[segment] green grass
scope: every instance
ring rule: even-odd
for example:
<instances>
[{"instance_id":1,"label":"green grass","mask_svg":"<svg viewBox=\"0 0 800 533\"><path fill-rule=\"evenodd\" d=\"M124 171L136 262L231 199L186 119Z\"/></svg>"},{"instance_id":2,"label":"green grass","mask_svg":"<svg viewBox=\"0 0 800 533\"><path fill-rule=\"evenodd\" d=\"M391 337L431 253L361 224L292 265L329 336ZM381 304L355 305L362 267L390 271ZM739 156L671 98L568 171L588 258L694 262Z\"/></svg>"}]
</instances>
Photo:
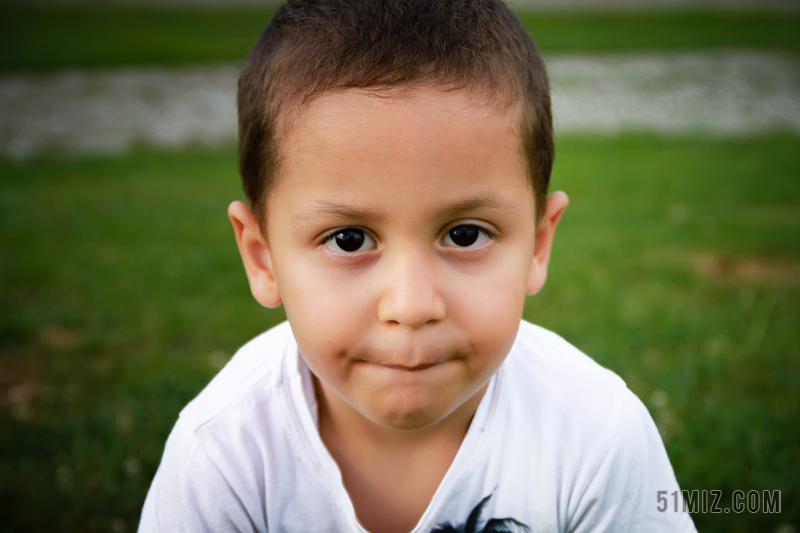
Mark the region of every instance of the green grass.
<instances>
[{"instance_id":1,"label":"green grass","mask_svg":"<svg viewBox=\"0 0 800 533\"><path fill-rule=\"evenodd\" d=\"M0 70L35 70L71 67L90 67L144 65L173 65L182 63L205 62L244 61L256 38L271 16L271 9L229 9L167 8L108 6L75 7L61 6L0 8Z\"/></svg>"},{"instance_id":2,"label":"green grass","mask_svg":"<svg viewBox=\"0 0 800 533\"><path fill-rule=\"evenodd\" d=\"M42 70L73 67L94 67L132 65L170 65L197 62L243 61L258 34L271 15L271 9L204 9L103 6L81 7L50 6L46 7L0 7L0 70ZM522 14L523 19L543 52L567 52L641 50L675 50L705 48L753 48L782 50L797 53L800 49L800 15L793 13L730 12L726 13L684 12L669 13L618 13Z\"/></svg>"},{"instance_id":3,"label":"green grass","mask_svg":"<svg viewBox=\"0 0 800 533\"><path fill-rule=\"evenodd\" d=\"M521 14L521 18L542 52L594 52L638 50L682 50L689 49L748 48L782 50L797 53L800 49L800 15L788 13L708 12L687 12L633 13L528 14Z\"/></svg>"},{"instance_id":4,"label":"green grass","mask_svg":"<svg viewBox=\"0 0 800 533\"><path fill-rule=\"evenodd\" d=\"M213 152L140 152L117 158L48 158L19 162L0 159L0 355L4 365L0 377L0 501L4 502L3 528L10 531L107 531L124 523L132 531L167 435L181 407L205 385L219 366L245 341L283 318L282 312L262 309L251 298L225 213L227 201L241 197L232 149ZM800 524L800 328L800 137L779 136L736 141L574 137L561 139L553 186L567 191L573 200L558 231L549 282L541 294L530 299L524 316L559 333L623 377L648 406L663 432L681 487L691 490L782 490L782 514L695 515L700 532L774 531L779 523Z\"/></svg>"}]
</instances>

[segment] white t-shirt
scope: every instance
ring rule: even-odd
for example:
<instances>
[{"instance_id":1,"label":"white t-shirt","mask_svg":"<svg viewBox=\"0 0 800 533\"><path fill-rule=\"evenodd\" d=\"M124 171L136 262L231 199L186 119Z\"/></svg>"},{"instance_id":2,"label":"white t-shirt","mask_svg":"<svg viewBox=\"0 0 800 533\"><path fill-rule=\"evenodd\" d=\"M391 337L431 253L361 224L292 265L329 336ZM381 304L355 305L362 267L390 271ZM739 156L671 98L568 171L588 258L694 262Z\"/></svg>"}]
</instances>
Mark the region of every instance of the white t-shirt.
<instances>
[{"instance_id":1,"label":"white t-shirt","mask_svg":"<svg viewBox=\"0 0 800 533\"><path fill-rule=\"evenodd\" d=\"M696 531L687 512L658 512L657 492L679 490L661 439L647 410L617 375L603 368L554 333L523 321L511 352L492 379L457 454L414 532L428 533L448 523L455 526L480 513L481 524L493 518L510 518L534 532L611 532L676 533ZM342 481L340 470L320 439L316 423L316 406L310 372L300 356L289 325L285 322L247 343L182 413L167 442L162 461L149 492L142 514L139 532L363 532ZM509 531L524 531L512 522L506 522Z\"/></svg>"}]
</instances>

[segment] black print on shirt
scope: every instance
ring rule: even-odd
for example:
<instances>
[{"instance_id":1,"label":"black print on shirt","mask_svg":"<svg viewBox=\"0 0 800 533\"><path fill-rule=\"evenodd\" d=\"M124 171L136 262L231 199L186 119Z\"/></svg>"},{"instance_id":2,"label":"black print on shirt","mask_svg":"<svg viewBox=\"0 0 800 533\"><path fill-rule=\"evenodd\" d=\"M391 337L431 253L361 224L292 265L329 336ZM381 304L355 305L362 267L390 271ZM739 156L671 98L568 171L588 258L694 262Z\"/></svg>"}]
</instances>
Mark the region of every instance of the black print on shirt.
<instances>
[{"instance_id":1,"label":"black print on shirt","mask_svg":"<svg viewBox=\"0 0 800 533\"><path fill-rule=\"evenodd\" d=\"M530 528L526 525L512 518L492 518L486 521L482 528L479 529L481 520L480 516L485 506L492 496L491 494L486 497L473 509L464 523L456 526L448 522L440 523L429 533L513 533L518 531L525 532L530 532Z\"/></svg>"}]
</instances>

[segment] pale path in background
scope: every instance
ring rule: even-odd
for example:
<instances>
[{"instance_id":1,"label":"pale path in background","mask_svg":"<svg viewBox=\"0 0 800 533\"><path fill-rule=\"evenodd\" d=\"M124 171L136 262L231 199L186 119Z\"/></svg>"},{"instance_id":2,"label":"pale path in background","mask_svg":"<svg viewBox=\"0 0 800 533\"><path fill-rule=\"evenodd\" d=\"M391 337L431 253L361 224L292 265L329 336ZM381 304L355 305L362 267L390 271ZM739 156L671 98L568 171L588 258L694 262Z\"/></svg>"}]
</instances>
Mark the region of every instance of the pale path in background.
<instances>
[{"instance_id":1,"label":"pale path in background","mask_svg":"<svg viewBox=\"0 0 800 533\"><path fill-rule=\"evenodd\" d=\"M212 146L231 142L236 136L236 115L235 104L236 82L241 66L203 68L196 67L167 70L153 68L63 72L54 74L20 74L0 77L0 152L17 159L53 150L74 153L121 153L137 145L178 148L197 143Z\"/></svg>"},{"instance_id":2,"label":"pale path in background","mask_svg":"<svg viewBox=\"0 0 800 533\"><path fill-rule=\"evenodd\" d=\"M576 56L564 55L546 57L551 80L557 134L581 133L616 134L628 131L675 135L741 136L774 131L800 132L800 66L794 55L733 50L715 52L657 53L632 53ZM235 96L239 65L215 67L188 67L170 70L152 68L65 72L50 74L13 74L0 77L0 153L18 159L52 151L71 153L122 153L138 145L171 148L178 148L195 144L213 146L234 142L236 135Z\"/></svg>"},{"instance_id":3,"label":"pale path in background","mask_svg":"<svg viewBox=\"0 0 800 533\"><path fill-rule=\"evenodd\" d=\"M617 133L625 131L651 132L668 135L703 134L714 136L739 136L782 130L800 133L800 62L790 54L744 51L690 52L658 55L638 53L578 57L572 56L550 57L547 63L552 82L552 93L556 132L575 132Z\"/></svg>"}]
</instances>

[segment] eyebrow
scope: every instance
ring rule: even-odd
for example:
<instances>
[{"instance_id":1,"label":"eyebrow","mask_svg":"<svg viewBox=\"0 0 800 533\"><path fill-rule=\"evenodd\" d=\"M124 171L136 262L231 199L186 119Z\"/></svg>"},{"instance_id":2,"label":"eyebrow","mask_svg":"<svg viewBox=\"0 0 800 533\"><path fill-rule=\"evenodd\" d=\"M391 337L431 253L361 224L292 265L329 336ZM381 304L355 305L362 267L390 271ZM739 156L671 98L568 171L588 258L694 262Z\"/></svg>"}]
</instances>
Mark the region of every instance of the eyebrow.
<instances>
[{"instance_id":1,"label":"eyebrow","mask_svg":"<svg viewBox=\"0 0 800 533\"><path fill-rule=\"evenodd\" d=\"M350 219L372 219L381 218L371 211L357 205L344 204L340 203L322 200L315 203L313 207L293 215L293 220L298 222L306 220L310 218L317 218L329 216L333 216Z\"/></svg>"},{"instance_id":2,"label":"eyebrow","mask_svg":"<svg viewBox=\"0 0 800 533\"><path fill-rule=\"evenodd\" d=\"M488 194L486 195L480 195L462 200L444 207L443 213L451 216L460 213L483 208L509 210L517 211L519 208L517 204L505 200L497 196Z\"/></svg>"},{"instance_id":3,"label":"eyebrow","mask_svg":"<svg viewBox=\"0 0 800 533\"><path fill-rule=\"evenodd\" d=\"M298 222L310 219L332 216L348 219L369 220L381 220L382 216L364 207L353 205L321 200L308 209L293 215L293 220ZM519 207L516 203L509 202L495 195L487 194L467 198L444 206L438 211L443 215L448 217L479 209L497 209L518 211Z\"/></svg>"}]
</instances>

